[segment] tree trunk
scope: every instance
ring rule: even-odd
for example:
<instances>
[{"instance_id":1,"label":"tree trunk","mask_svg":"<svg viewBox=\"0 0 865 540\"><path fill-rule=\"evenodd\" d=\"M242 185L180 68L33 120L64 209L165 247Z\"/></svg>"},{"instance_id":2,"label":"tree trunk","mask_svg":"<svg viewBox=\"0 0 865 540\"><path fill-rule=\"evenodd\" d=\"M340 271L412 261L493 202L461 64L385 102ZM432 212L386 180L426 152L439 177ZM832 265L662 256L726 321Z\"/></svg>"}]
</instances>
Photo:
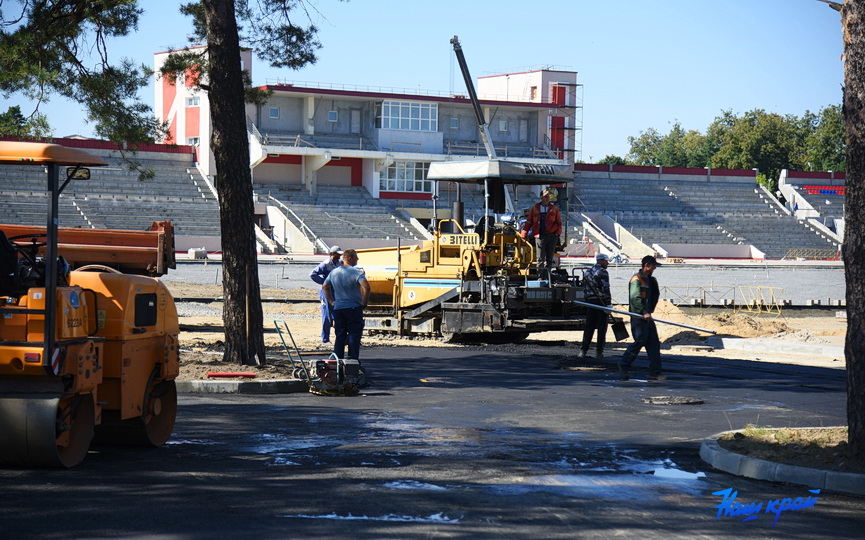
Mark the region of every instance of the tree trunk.
<instances>
[{"instance_id":1,"label":"tree trunk","mask_svg":"<svg viewBox=\"0 0 865 540\"><path fill-rule=\"evenodd\" d=\"M209 75L212 132L211 143L217 170L216 181L219 201L222 242L224 302L225 351L224 360L246 366L265 362L262 309L260 295L254 227L254 210L249 153L245 114L244 87L242 74L238 31L233 0L204 0L210 68Z\"/></svg>"},{"instance_id":2,"label":"tree trunk","mask_svg":"<svg viewBox=\"0 0 865 540\"><path fill-rule=\"evenodd\" d=\"M846 134L846 196L845 235L843 247L845 270L848 325L845 349L847 376L847 398L848 442L852 453L860 458L865 457L865 38L863 34L865 19L865 0L845 0L842 12L845 58L845 82L843 96L843 112Z\"/></svg>"}]
</instances>

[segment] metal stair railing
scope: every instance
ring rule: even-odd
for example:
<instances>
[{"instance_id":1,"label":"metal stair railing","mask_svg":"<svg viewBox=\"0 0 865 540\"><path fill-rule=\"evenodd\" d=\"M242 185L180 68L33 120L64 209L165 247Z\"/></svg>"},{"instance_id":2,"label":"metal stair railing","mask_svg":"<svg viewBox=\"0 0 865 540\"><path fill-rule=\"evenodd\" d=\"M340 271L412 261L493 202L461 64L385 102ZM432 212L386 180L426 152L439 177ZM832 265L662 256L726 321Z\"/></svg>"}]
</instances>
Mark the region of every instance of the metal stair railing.
<instances>
[{"instance_id":1,"label":"metal stair railing","mask_svg":"<svg viewBox=\"0 0 865 540\"><path fill-rule=\"evenodd\" d=\"M303 219L299 216L284 203L271 195L267 195L267 198L275 203L280 208L285 211L287 216L293 218L294 223L304 235L309 240L316 246L318 246L324 253L330 248L319 238L311 228L306 225Z\"/></svg>"}]
</instances>

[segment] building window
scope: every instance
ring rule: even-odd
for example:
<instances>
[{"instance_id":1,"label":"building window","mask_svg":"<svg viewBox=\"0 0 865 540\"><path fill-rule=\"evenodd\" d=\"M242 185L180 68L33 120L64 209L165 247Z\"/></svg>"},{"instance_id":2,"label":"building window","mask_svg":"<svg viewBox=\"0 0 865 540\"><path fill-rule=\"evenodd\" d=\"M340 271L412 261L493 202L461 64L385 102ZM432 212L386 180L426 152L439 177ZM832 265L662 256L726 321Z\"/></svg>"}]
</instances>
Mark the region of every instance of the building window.
<instances>
[{"instance_id":1,"label":"building window","mask_svg":"<svg viewBox=\"0 0 865 540\"><path fill-rule=\"evenodd\" d=\"M531 86L530 89L530 98L532 101L537 100L538 96L538 90L537 86Z\"/></svg>"},{"instance_id":2,"label":"building window","mask_svg":"<svg viewBox=\"0 0 865 540\"><path fill-rule=\"evenodd\" d=\"M459 129L459 119L458 117L456 118L450 118L450 129Z\"/></svg>"},{"instance_id":3,"label":"building window","mask_svg":"<svg viewBox=\"0 0 865 540\"><path fill-rule=\"evenodd\" d=\"M270 107L269 110L269 118L274 119L279 119L280 117L280 112L279 108L275 107Z\"/></svg>"},{"instance_id":4,"label":"building window","mask_svg":"<svg viewBox=\"0 0 865 540\"><path fill-rule=\"evenodd\" d=\"M186 107L196 107L200 106L200 98L201 97L197 96L186 97Z\"/></svg>"},{"instance_id":5,"label":"building window","mask_svg":"<svg viewBox=\"0 0 865 540\"><path fill-rule=\"evenodd\" d=\"M499 131L502 132L507 132L508 130L508 121L506 120L503 120L499 121Z\"/></svg>"},{"instance_id":6,"label":"building window","mask_svg":"<svg viewBox=\"0 0 865 540\"><path fill-rule=\"evenodd\" d=\"M200 144L200 138L198 137L188 137L186 140L186 144L192 146L199 146Z\"/></svg>"},{"instance_id":7,"label":"building window","mask_svg":"<svg viewBox=\"0 0 865 540\"><path fill-rule=\"evenodd\" d=\"M429 163L423 162L397 161L382 171L380 181L380 191L411 192L432 193L432 182L426 179Z\"/></svg>"},{"instance_id":8,"label":"building window","mask_svg":"<svg viewBox=\"0 0 865 540\"><path fill-rule=\"evenodd\" d=\"M385 129L432 132L437 132L437 103L427 103L392 101L383 101L376 119L376 127Z\"/></svg>"},{"instance_id":9,"label":"building window","mask_svg":"<svg viewBox=\"0 0 865 540\"><path fill-rule=\"evenodd\" d=\"M338 112L334 110L330 110L332 111L328 111L328 113L327 118L329 122L337 122L338 120Z\"/></svg>"}]
</instances>

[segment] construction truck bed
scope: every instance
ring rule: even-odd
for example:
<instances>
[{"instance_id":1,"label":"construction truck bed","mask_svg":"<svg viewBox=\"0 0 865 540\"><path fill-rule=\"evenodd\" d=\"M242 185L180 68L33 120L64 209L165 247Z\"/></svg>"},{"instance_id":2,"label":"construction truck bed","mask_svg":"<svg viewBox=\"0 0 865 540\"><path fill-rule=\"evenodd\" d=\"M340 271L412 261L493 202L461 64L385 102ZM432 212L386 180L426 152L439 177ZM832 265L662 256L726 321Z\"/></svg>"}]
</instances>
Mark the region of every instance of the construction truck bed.
<instances>
[{"instance_id":1,"label":"construction truck bed","mask_svg":"<svg viewBox=\"0 0 865 540\"><path fill-rule=\"evenodd\" d=\"M58 228L58 248L64 258L73 269L92 264L102 264L124 273L157 276L161 276L176 267L173 226L170 221L153 222L148 231L137 231L75 228ZM47 230L43 227L0 224L0 228L8 238L20 237L24 240L28 237L43 241Z\"/></svg>"}]
</instances>

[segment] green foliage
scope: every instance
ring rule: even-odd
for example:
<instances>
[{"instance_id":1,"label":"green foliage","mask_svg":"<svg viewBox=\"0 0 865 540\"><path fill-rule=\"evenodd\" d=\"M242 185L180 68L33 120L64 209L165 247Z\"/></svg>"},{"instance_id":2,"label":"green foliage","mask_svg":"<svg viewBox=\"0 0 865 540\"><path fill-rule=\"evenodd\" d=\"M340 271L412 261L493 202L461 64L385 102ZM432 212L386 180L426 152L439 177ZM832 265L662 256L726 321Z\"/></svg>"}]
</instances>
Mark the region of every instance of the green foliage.
<instances>
[{"instance_id":1,"label":"green foliage","mask_svg":"<svg viewBox=\"0 0 865 540\"><path fill-rule=\"evenodd\" d=\"M660 161L663 136L654 128L650 128L644 132L641 131L638 137L628 137L628 141L630 145L630 150L626 157L629 163L634 165L649 166L653 166L664 165Z\"/></svg>"},{"instance_id":2,"label":"green foliage","mask_svg":"<svg viewBox=\"0 0 865 540\"><path fill-rule=\"evenodd\" d=\"M688 161L688 157L685 150L684 141L685 133L678 121L673 124L673 125L668 135L662 138L660 142L660 148L659 161L669 167L682 167L687 166Z\"/></svg>"},{"instance_id":3,"label":"green foliage","mask_svg":"<svg viewBox=\"0 0 865 540\"><path fill-rule=\"evenodd\" d=\"M185 49L175 51L167 57L160 71L160 75L166 78L170 84L175 84L179 81L185 83L187 78L197 82L200 80L202 69L207 66L207 58L204 50L199 48L194 49L184 48Z\"/></svg>"},{"instance_id":4,"label":"green foliage","mask_svg":"<svg viewBox=\"0 0 865 540\"><path fill-rule=\"evenodd\" d=\"M24 117L19 106L12 106L4 113L0 114L0 135L14 136L23 138L28 137L44 139L51 136L52 130L46 116L43 114L35 112L28 117Z\"/></svg>"},{"instance_id":5,"label":"green foliage","mask_svg":"<svg viewBox=\"0 0 865 540\"><path fill-rule=\"evenodd\" d=\"M316 38L317 30L316 26L311 24L304 26L295 24L291 11L300 8L309 19L308 9L314 9L314 5L302 0L258 0L254 3L247 0L236 1L238 18L247 24L242 31L244 35L244 42L255 49L257 54L275 67L285 67L297 69L316 61L315 51L322 47ZM254 9L251 5L258 6Z\"/></svg>"},{"instance_id":6,"label":"green foliage","mask_svg":"<svg viewBox=\"0 0 865 540\"><path fill-rule=\"evenodd\" d=\"M805 160L808 165L808 170L825 171L846 171L846 150L843 118L840 104L822 109L816 118L816 122L811 131L807 134L805 142Z\"/></svg>"},{"instance_id":7,"label":"green foliage","mask_svg":"<svg viewBox=\"0 0 865 540\"><path fill-rule=\"evenodd\" d=\"M119 143L134 143L152 142L163 135L165 129L149 114L150 108L138 98L138 91L148 83L150 73L146 67L134 65L126 59L115 65L110 62L106 43L109 38L124 36L136 30L141 12L135 0L34 0L21 3L18 11L0 13L0 91L6 96L19 92L36 103L36 110L55 93L81 104L87 112L88 119L94 123L97 134Z\"/></svg>"},{"instance_id":8,"label":"green foliage","mask_svg":"<svg viewBox=\"0 0 865 540\"><path fill-rule=\"evenodd\" d=\"M628 162L635 165L663 166L672 167L703 167L708 165L708 152L707 137L694 130L685 131L677 120L667 135L661 135L655 128L650 128L636 137L628 137L631 148L627 156Z\"/></svg>"},{"instance_id":9,"label":"green foliage","mask_svg":"<svg viewBox=\"0 0 865 540\"><path fill-rule=\"evenodd\" d=\"M298 2L274 2L270 0L257 9L250 8L247 1L239 1L236 5L238 19L247 21L253 30L252 38L245 40L254 47L258 56L271 60L274 55L272 48L279 39L287 30L274 37L262 33L286 26L290 26L288 11L302 3ZM191 78L197 88L208 80L207 74L211 68L206 50L200 47L180 50L170 54L160 70L160 75L164 77L173 85L179 79ZM305 38L309 42L295 43L275 56L280 60L271 64L277 67L284 67L283 61L289 61L289 67L298 68L315 61L315 56L304 51L310 51L321 46L314 38L315 26L310 26L311 32ZM191 42L196 43L208 40L205 11L201 2L192 2L180 5L180 12L192 18L193 32L187 37ZM257 105L265 104L273 91L253 87L249 71L243 71L243 78L245 97L245 102ZM280 6L278 12L286 18L287 23L281 26L276 26L271 22L263 28L261 22L265 18L274 19L272 12L276 5ZM263 14L262 9L270 9L268 17ZM262 42L267 43L267 47L263 47Z\"/></svg>"},{"instance_id":10,"label":"green foliage","mask_svg":"<svg viewBox=\"0 0 865 540\"><path fill-rule=\"evenodd\" d=\"M256 87L252 87L251 79L248 71L243 71L244 87L244 102L260 106L265 105L273 93L273 90Z\"/></svg>"},{"instance_id":11,"label":"green foliage","mask_svg":"<svg viewBox=\"0 0 865 540\"><path fill-rule=\"evenodd\" d=\"M6 113L0 114L0 134L5 135L10 135L21 136L23 133L26 119L21 113L20 106L13 106L8 109Z\"/></svg>"},{"instance_id":12,"label":"green foliage","mask_svg":"<svg viewBox=\"0 0 865 540\"><path fill-rule=\"evenodd\" d=\"M626 157L629 164L674 167L703 167L759 170L761 182L774 192L782 169L821 171L829 170L844 171L846 167L844 129L840 105L825 107L816 115L807 111L800 118L793 115L782 116L759 109L749 111L739 116L728 110L721 113L708 127L704 135L695 130L685 131L677 120L667 134L662 134L652 127L635 137L629 137L630 150Z\"/></svg>"},{"instance_id":13,"label":"green foliage","mask_svg":"<svg viewBox=\"0 0 865 540\"><path fill-rule=\"evenodd\" d=\"M614 155L608 155L597 163L601 164L624 165L628 162L622 157Z\"/></svg>"},{"instance_id":14,"label":"green foliage","mask_svg":"<svg viewBox=\"0 0 865 540\"><path fill-rule=\"evenodd\" d=\"M205 9L201 1L182 4L179 9L181 14L191 17L193 26L192 33L188 37L189 42L205 42L207 38Z\"/></svg>"},{"instance_id":15,"label":"green foliage","mask_svg":"<svg viewBox=\"0 0 865 540\"><path fill-rule=\"evenodd\" d=\"M756 182L761 185L767 188L771 193L776 193L778 185L777 181L773 181L767 177L765 173L758 173L756 176Z\"/></svg>"},{"instance_id":16,"label":"green foliage","mask_svg":"<svg viewBox=\"0 0 865 540\"><path fill-rule=\"evenodd\" d=\"M88 120L95 122L95 131L98 136L112 141L123 142L136 147L139 143L154 143L156 137L162 135L159 122L152 117L150 107L139 100L137 96L139 89L147 85L150 78L149 70L143 65L136 68L129 60L123 60L119 67L108 66L101 71L81 80L79 84L82 93L80 100L85 106L88 112Z\"/></svg>"},{"instance_id":17,"label":"green foliage","mask_svg":"<svg viewBox=\"0 0 865 540\"><path fill-rule=\"evenodd\" d=\"M799 131L795 117L785 117L760 110L746 112L728 131L717 152L711 158L712 167L743 169L756 168L770 179L777 179L782 168L802 169L802 163L798 159Z\"/></svg>"}]
</instances>

